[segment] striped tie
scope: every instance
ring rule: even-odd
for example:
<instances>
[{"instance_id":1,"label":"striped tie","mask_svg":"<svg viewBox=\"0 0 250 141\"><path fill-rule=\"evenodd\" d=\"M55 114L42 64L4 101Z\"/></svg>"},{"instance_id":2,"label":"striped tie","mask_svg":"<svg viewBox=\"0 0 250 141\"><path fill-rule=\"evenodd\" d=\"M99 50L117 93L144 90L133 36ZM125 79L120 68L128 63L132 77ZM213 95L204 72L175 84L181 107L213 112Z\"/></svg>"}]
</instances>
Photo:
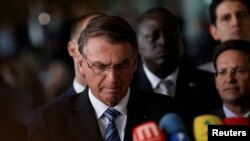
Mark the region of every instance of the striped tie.
<instances>
[{"instance_id":1,"label":"striped tie","mask_svg":"<svg viewBox=\"0 0 250 141\"><path fill-rule=\"evenodd\" d=\"M105 131L105 135L104 140L107 141L121 141L119 135L118 131L115 125L115 119L116 117L119 113L120 112L115 109L111 107L107 109L104 113L104 114L109 120L108 126Z\"/></svg>"}]
</instances>

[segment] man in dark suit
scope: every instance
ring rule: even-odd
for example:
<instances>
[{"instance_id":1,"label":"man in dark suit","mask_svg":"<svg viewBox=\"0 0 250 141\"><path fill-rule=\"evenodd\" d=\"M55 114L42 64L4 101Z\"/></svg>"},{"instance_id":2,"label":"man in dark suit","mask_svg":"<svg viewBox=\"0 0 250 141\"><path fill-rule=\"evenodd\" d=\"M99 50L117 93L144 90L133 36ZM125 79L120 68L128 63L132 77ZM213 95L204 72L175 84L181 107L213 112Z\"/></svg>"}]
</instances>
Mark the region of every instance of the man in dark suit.
<instances>
[{"instance_id":1,"label":"man in dark suit","mask_svg":"<svg viewBox=\"0 0 250 141\"><path fill-rule=\"evenodd\" d=\"M79 51L77 43L78 40L81 32L86 26L91 19L97 16L102 15L102 13L95 12L93 13L89 13L85 15L78 17L73 23L71 29L70 40L68 43L68 47L67 45L69 55L73 58L74 67L74 71L75 75L72 86L66 91L62 94L61 93L60 98L65 98L81 92L85 89L86 85L87 85L84 76L81 75L78 69L77 57L79 53Z\"/></svg>"},{"instance_id":2,"label":"man in dark suit","mask_svg":"<svg viewBox=\"0 0 250 141\"><path fill-rule=\"evenodd\" d=\"M142 92L130 88L131 81L134 73L137 67L137 42L135 33L129 24L122 18L114 16L98 16L90 21L86 28L81 34L78 43L81 55L78 56L79 70L81 74L85 76L88 86L82 94L77 95L56 101L37 110L33 113L30 119L29 134L29 141L80 141L84 140L93 141L101 141L109 135L108 132L112 124L114 130L120 141L132 141L132 131L135 126L145 121L151 120L158 122L163 115L173 111L173 98L158 94ZM110 117L105 115L111 110L116 112L111 115L118 115L112 123Z\"/></svg>"},{"instance_id":3,"label":"man in dark suit","mask_svg":"<svg viewBox=\"0 0 250 141\"><path fill-rule=\"evenodd\" d=\"M220 106L221 102L214 85L213 75L206 72L191 68L186 61L183 45L180 27L177 19L171 12L164 8L160 7L156 7L148 10L139 18L137 26L137 35L139 51L141 56L142 62L134 76L132 83L132 87L151 92L157 92L174 97L176 102L176 107L179 113L183 118L185 120L192 122L192 120L195 116L206 113ZM163 90L161 92L161 81L170 80L174 83L167 89L173 90L169 93Z\"/></svg>"},{"instance_id":4,"label":"man in dark suit","mask_svg":"<svg viewBox=\"0 0 250 141\"><path fill-rule=\"evenodd\" d=\"M223 106L219 109L213 112L212 113L218 116L222 119L232 117L246 117L250 118L250 42L241 40L229 40L220 44L215 50L213 62L216 69L216 73L215 77L216 87L218 89L220 97L223 101Z\"/></svg>"}]
</instances>

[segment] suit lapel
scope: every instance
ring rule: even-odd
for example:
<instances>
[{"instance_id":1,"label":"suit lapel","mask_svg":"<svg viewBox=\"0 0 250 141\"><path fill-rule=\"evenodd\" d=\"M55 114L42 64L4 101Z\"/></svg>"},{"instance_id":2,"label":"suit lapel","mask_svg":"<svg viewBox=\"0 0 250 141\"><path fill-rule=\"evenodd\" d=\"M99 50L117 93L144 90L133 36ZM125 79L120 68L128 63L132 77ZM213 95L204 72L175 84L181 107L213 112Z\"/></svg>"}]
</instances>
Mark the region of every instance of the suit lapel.
<instances>
[{"instance_id":1,"label":"suit lapel","mask_svg":"<svg viewBox=\"0 0 250 141\"><path fill-rule=\"evenodd\" d=\"M145 73L145 72L142 65L140 65L134 75L134 76L131 86L133 88L146 91L151 92L153 92L153 89L149 80Z\"/></svg>"},{"instance_id":2,"label":"suit lapel","mask_svg":"<svg viewBox=\"0 0 250 141\"><path fill-rule=\"evenodd\" d=\"M131 92L127 109L127 121L125 129L125 132L124 141L131 141L133 140L132 137L133 128L139 124L144 122L147 121L148 121L149 114L148 109L145 103L144 105L144 102L146 101L138 98L140 94L138 93L137 93L131 89Z\"/></svg>"},{"instance_id":3,"label":"suit lapel","mask_svg":"<svg viewBox=\"0 0 250 141\"><path fill-rule=\"evenodd\" d=\"M78 131L82 133L78 133L82 136L83 139L88 139L88 141L101 141L103 140L100 132L94 109L91 104L89 99L88 92L88 88L86 88L83 93L82 92L76 100L72 107L73 113L76 113L74 114L73 115L73 120L76 125L76 127L80 127Z\"/></svg>"}]
</instances>

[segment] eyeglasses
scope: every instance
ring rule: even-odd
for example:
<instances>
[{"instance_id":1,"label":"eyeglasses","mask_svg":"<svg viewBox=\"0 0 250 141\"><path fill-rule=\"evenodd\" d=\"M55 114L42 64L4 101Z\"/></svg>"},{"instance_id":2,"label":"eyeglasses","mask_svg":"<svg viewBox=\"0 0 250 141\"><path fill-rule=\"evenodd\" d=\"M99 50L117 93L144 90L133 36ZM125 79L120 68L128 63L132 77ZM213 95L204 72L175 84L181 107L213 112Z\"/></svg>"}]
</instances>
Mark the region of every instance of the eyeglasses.
<instances>
[{"instance_id":1,"label":"eyeglasses","mask_svg":"<svg viewBox=\"0 0 250 141\"><path fill-rule=\"evenodd\" d=\"M99 63L97 64L90 63L92 62L85 56L86 57L84 57L89 68L95 73L101 75L106 75L112 67L116 72L123 74L129 71L131 68L135 67L135 63L136 65L135 60L133 64L129 63L118 64L113 66L108 65Z\"/></svg>"},{"instance_id":2,"label":"eyeglasses","mask_svg":"<svg viewBox=\"0 0 250 141\"><path fill-rule=\"evenodd\" d=\"M230 70L228 69L218 69L216 73L215 74L216 77L223 77L227 76L228 73L230 73L234 75L236 77L243 77L249 74L249 68L243 67L237 67Z\"/></svg>"}]
</instances>

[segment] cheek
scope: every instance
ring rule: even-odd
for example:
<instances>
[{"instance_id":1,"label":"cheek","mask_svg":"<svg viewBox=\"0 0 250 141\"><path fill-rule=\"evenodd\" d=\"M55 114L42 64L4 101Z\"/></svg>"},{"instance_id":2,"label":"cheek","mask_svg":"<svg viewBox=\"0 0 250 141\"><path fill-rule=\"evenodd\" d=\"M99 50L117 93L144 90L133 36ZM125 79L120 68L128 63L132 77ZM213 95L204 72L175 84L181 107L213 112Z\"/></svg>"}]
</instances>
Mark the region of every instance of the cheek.
<instances>
[{"instance_id":1,"label":"cheek","mask_svg":"<svg viewBox=\"0 0 250 141\"><path fill-rule=\"evenodd\" d=\"M222 84L222 81L217 78L215 78L215 85L218 90L220 88Z\"/></svg>"},{"instance_id":2,"label":"cheek","mask_svg":"<svg viewBox=\"0 0 250 141\"><path fill-rule=\"evenodd\" d=\"M250 89L250 78L249 78L247 79L246 79L242 81L238 81L240 84L241 85L247 89Z\"/></svg>"},{"instance_id":3,"label":"cheek","mask_svg":"<svg viewBox=\"0 0 250 141\"><path fill-rule=\"evenodd\" d=\"M101 87L103 80L103 78L99 77L94 74L94 75L90 73L87 72L85 77L87 82L87 83L92 90L96 92L99 91L100 86Z\"/></svg>"},{"instance_id":4,"label":"cheek","mask_svg":"<svg viewBox=\"0 0 250 141\"><path fill-rule=\"evenodd\" d=\"M153 45L152 45L148 43L144 43L144 46L140 48L140 53L146 55L152 55L153 51L152 53L153 49Z\"/></svg>"},{"instance_id":5,"label":"cheek","mask_svg":"<svg viewBox=\"0 0 250 141\"><path fill-rule=\"evenodd\" d=\"M86 80L91 83L95 83L98 79L98 77L96 75L91 72L87 71L85 71Z\"/></svg>"}]
</instances>

